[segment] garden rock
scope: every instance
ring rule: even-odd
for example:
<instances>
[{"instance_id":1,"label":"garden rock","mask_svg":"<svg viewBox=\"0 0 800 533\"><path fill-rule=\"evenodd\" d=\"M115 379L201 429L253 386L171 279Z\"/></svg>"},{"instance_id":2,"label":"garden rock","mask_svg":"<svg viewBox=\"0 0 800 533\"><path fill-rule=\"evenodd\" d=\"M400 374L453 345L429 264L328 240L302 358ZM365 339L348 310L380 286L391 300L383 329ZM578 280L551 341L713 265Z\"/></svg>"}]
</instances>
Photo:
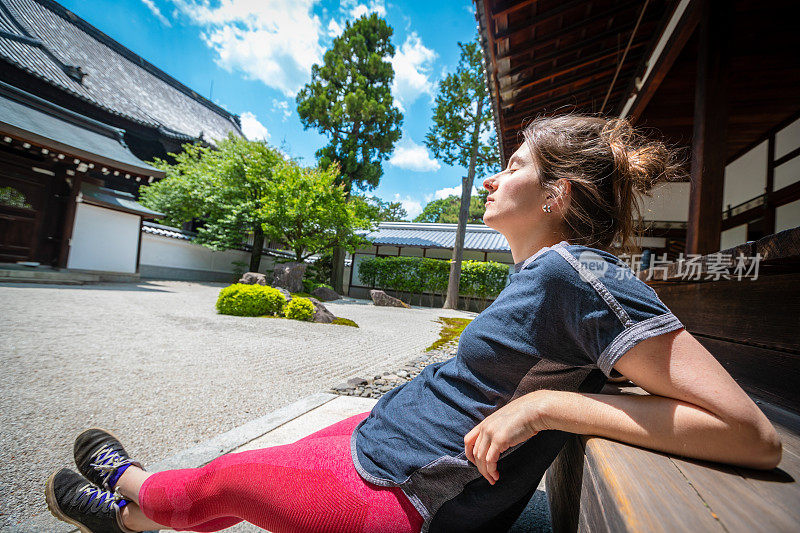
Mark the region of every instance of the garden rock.
<instances>
[{"instance_id":1,"label":"garden rock","mask_svg":"<svg viewBox=\"0 0 800 533\"><path fill-rule=\"evenodd\" d=\"M320 323L332 323L335 318L336 318L320 301L315 298L308 298L314 304L315 308L314 318L313 321Z\"/></svg>"},{"instance_id":2,"label":"garden rock","mask_svg":"<svg viewBox=\"0 0 800 533\"><path fill-rule=\"evenodd\" d=\"M405 308L410 308L410 306L406 304L397 298L390 296L381 290L376 290L374 289L370 291L370 296L375 305L380 306L398 307Z\"/></svg>"},{"instance_id":3,"label":"garden rock","mask_svg":"<svg viewBox=\"0 0 800 533\"><path fill-rule=\"evenodd\" d=\"M252 284L267 285L266 278L264 274L256 272L246 272L241 278L238 283L245 284Z\"/></svg>"},{"instance_id":4,"label":"garden rock","mask_svg":"<svg viewBox=\"0 0 800 533\"><path fill-rule=\"evenodd\" d=\"M276 289L282 293L286 300L288 302L292 300L292 296L290 292L282 287L275 287Z\"/></svg>"},{"instance_id":5,"label":"garden rock","mask_svg":"<svg viewBox=\"0 0 800 533\"><path fill-rule=\"evenodd\" d=\"M312 291L311 295L317 298L322 301L331 301L341 299L341 297L338 293L331 289L327 287L317 287Z\"/></svg>"},{"instance_id":6,"label":"garden rock","mask_svg":"<svg viewBox=\"0 0 800 533\"><path fill-rule=\"evenodd\" d=\"M274 269L274 277L273 286L285 288L290 292L301 292L303 289L302 281L306 268L306 263L291 262L282 264L276 265Z\"/></svg>"}]
</instances>

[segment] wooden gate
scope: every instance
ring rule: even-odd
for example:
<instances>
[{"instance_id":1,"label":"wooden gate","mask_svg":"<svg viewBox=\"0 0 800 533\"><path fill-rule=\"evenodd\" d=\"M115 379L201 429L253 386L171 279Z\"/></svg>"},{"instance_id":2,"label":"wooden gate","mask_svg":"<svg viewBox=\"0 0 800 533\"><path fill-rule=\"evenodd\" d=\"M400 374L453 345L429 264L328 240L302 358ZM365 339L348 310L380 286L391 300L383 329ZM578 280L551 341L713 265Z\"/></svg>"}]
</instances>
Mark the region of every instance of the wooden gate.
<instances>
[{"instance_id":1,"label":"wooden gate","mask_svg":"<svg viewBox=\"0 0 800 533\"><path fill-rule=\"evenodd\" d=\"M57 261L64 215L64 190L67 186L62 179L58 179L48 167L43 169L46 173L35 172L30 162L3 157L0 163L0 262L37 261L43 264L54 265Z\"/></svg>"}]
</instances>

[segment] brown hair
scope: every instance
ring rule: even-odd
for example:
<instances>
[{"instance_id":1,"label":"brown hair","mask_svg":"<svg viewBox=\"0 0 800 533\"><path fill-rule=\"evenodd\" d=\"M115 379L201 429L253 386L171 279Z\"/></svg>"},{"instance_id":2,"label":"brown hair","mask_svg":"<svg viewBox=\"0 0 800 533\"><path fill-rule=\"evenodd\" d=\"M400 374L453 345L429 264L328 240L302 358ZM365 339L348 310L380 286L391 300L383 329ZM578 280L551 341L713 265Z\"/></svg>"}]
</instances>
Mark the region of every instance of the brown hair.
<instances>
[{"instance_id":1,"label":"brown hair","mask_svg":"<svg viewBox=\"0 0 800 533\"><path fill-rule=\"evenodd\" d=\"M559 192L555 182L563 177L571 183L570 205L564 216L570 242L609 251L613 245L628 253L638 251L634 239L642 231L639 222L641 215L637 195L649 195L652 188L659 182L680 180L684 176L683 164L684 160L680 152L659 141L646 139L624 119L575 114L550 117L538 117L525 127L523 135L539 168L541 185L557 196Z\"/></svg>"}]
</instances>

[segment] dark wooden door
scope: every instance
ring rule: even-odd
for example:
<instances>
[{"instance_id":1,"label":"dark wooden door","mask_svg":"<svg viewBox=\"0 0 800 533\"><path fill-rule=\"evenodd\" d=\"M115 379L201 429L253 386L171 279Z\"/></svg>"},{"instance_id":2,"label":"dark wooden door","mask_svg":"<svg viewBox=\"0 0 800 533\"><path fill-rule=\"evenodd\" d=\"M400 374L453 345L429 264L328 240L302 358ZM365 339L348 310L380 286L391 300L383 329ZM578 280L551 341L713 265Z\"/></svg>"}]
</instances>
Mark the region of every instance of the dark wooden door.
<instances>
[{"instance_id":1,"label":"dark wooden door","mask_svg":"<svg viewBox=\"0 0 800 533\"><path fill-rule=\"evenodd\" d=\"M43 221L47 190L46 175L38 175L31 170L22 168L4 161L0 166L0 262L32 261L36 258L39 239L39 230Z\"/></svg>"}]
</instances>

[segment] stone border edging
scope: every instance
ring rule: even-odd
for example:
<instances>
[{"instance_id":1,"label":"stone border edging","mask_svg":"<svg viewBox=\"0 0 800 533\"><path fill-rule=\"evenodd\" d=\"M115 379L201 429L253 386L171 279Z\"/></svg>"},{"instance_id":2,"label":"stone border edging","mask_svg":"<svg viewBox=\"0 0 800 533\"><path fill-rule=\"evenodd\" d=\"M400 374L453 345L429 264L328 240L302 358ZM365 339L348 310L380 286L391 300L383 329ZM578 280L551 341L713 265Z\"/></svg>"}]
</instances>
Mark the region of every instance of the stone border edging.
<instances>
[{"instance_id":1,"label":"stone border edging","mask_svg":"<svg viewBox=\"0 0 800 533\"><path fill-rule=\"evenodd\" d=\"M224 454L229 453L255 439L339 397L339 395L326 393L314 393L267 414L166 458L151 465L145 465L149 471L160 471L174 469L199 467ZM20 525L3 528L4 533L40 533L44 531L52 533L70 533L79 531L73 526L57 520L48 512L43 512Z\"/></svg>"}]
</instances>

